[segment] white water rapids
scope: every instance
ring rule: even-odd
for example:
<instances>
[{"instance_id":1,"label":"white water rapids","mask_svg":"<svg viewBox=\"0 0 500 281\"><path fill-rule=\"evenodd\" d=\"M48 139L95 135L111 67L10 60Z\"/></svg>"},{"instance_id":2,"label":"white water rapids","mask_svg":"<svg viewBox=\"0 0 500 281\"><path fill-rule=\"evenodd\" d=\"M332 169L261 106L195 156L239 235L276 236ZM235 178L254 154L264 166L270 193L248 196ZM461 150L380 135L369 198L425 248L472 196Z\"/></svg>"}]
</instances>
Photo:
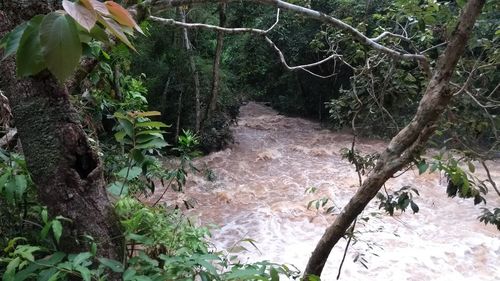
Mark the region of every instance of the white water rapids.
<instances>
[{"instance_id":1,"label":"white water rapids","mask_svg":"<svg viewBox=\"0 0 500 281\"><path fill-rule=\"evenodd\" d=\"M302 271L315 245L334 216L307 209L308 202L326 196L330 197L339 211L356 191L359 182L353 166L341 158L339 149L351 146L352 136L321 129L318 124L302 119L282 116L266 106L250 102L242 107L237 126L233 128L235 144L228 148L196 160L195 164L199 169L211 169L216 177L215 181L209 181L204 175L190 175L185 193L179 196L193 198L196 202L196 207L188 212L203 224L216 224L220 228L213 230L213 243L220 249L233 248L241 239L250 238L255 240L259 250L254 249L247 241L240 244L249 250L239 253L242 261L268 260L273 262L293 264ZM366 222L360 220L356 228L359 241L350 247L342 272L341 280L500 280L500 232L491 225L486 226L477 220L481 205L474 206L472 201L447 197L444 179L438 173L420 175L415 171L410 171L401 176L387 182L387 190L396 190L405 185L411 185L419 190L421 196L415 199L421 211L413 215L411 210L401 214L397 210L393 218L377 208L376 200L372 201L362 216L370 219ZM332 252L323 272L322 280L335 280L346 242L342 239ZM381 151L385 148L386 142L373 140L358 140L357 148L366 153ZM500 163L489 163L493 177L500 183ZM489 207L500 206L500 199L491 191L487 198ZM359 262L352 261L359 253L366 261L367 269ZM319 190L314 194L304 194L307 187L315 187ZM175 200L175 193L169 193L167 200Z\"/></svg>"}]
</instances>

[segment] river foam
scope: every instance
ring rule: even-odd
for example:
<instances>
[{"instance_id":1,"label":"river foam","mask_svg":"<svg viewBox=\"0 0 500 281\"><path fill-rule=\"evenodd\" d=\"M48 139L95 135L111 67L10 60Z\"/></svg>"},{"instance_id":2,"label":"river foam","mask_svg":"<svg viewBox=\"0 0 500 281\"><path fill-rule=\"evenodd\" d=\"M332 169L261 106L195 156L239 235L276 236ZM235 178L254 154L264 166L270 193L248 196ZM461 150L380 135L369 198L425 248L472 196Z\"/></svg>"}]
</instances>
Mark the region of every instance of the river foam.
<instances>
[{"instance_id":1,"label":"river foam","mask_svg":"<svg viewBox=\"0 0 500 281\"><path fill-rule=\"evenodd\" d=\"M343 147L350 147L352 136L321 129L318 124L303 119L286 117L278 114L268 107L255 103L249 103L242 107L238 125L233 128L235 144L223 151L210 154L195 161L197 166L211 169L216 177L216 181L209 181L201 175L190 175L185 195L196 200L196 208L188 211L203 224L215 223L221 228L214 230L213 243L218 249L230 249L242 239L249 238L256 240L259 251L247 243L241 243L248 251L240 252L239 256L244 261L269 260L275 262L292 264L303 271L311 253L326 227L333 221L334 216L307 209L307 205L311 200L323 197L331 198L337 214L356 191L358 180L353 168L346 160L342 160L339 151ZM444 179L438 174L425 174L420 176L414 171L410 171L388 182L387 190L395 190L408 184L419 190L421 196L416 199L421 211L415 215L410 211L390 217L378 208L376 202L372 202L362 215L367 221L361 220L357 226L356 243L350 248L342 273L342 280L486 280L491 281L500 280L500 232L492 226L486 226L477 220L481 206L474 206L471 200L453 199L446 196ZM334 249L326 265L322 280L335 280L346 241L341 241ZM360 140L357 147L366 154L383 150L386 142L375 140ZM494 178L500 181L500 163L490 163ZM488 198L488 206L500 206L500 200L495 195ZM314 194L304 194L307 187L315 187L318 191ZM366 268L360 263L363 258ZM353 261L358 254L358 262Z\"/></svg>"}]
</instances>

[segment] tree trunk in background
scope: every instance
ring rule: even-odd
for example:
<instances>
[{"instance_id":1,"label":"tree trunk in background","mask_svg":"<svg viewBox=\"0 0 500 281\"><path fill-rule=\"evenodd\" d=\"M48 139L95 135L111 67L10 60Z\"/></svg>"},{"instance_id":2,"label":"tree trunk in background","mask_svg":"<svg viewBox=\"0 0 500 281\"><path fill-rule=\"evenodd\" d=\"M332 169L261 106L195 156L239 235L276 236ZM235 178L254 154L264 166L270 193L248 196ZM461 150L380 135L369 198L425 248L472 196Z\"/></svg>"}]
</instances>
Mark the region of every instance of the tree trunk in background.
<instances>
[{"instance_id":1,"label":"tree trunk in background","mask_svg":"<svg viewBox=\"0 0 500 281\"><path fill-rule=\"evenodd\" d=\"M437 66L412 121L393 138L386 149L382 154L375 168L342 211L336 218L332 225L328 227L314 250L304 273L305 278L312 275L320 276L331 250L344 235L347 229L377 193L385 182L396 172L400 170L411 162L415 155L419 153L425 143L435 130L435 123L446 108L452 98L452 94L448 88L449 82L458 61L463 52L475 22L486 0L469 0L463 11L458 24L446 49L439 59Z\"/></svg>"},{"instance_id":2,"label":"tree trunk in background","mask_svg":"<svg viewBox=\"0 0 500 281\"><path fill-rule=\"evenodd\" d=\"M216 110L219 93L220 75L220 63L223 49L224 39L224 32L217 32L217 38L216 49L213 67L212 75L213 75L212 79L211 94L207 106L205 115L202 121L207 121L211 119L212 113ZM219 6L219 26L224 27L226 23L226 15L225 15L227 4L222 2Z\"/></svg>"},{"instance_id":3,"label":"tree trunk in background","mask_svg":"<svg viewBox=\"0 0 500 281\"><path fill-rule=\"evenodd\" d=\"M182 28L182 35L185 48L188 54L189 60L190 68L192 75L194 84L195 100L195 132L199 134L201 122L201 113L200 92L200 88L199 75L197 70L194 56L191 45L187 28ZM186 23L186 14L184 11L180 10L181 23Z\"/></svg>"},{"instance_id":4,"label":"tree trunk in background","mask_svg":"<svg viewBox=\"0 0 500 281\"><path fill-rule=\"evenodd\" d=\"M160 111L163 115L167 111L168 91L170 84L170 83L172 76L169 74L162 93L161 100Z\"/></svg>"},{"instance_id":5,"label":"tree trunk in background","mask_svg":"<svg viewBox=\"0 0 500 281\"><path fill-rule=\"evenodd\" d=\"M52 216L61 215L72 220L72 223L65 224L60 249L66 252L74 252L88 251L88 246L80 242L83 235L91 235L98 244L98 256L121 260L122 243L121 232L111 204L106 193L102 165L95 148L91 146L79 121L79 116L69 100L69 96L65 87L58 84L54 77L46 71L32 78L20 79L16 77L15 59L11 57L0 63L0 87L4 90L10 101L15 123L19 134L29 171L36 185L40 202L47 207ZM21 22L28 20L36 14L44 14L57 7L49 5L55 1L22 1L0 0L0 38Z\"/></svg>"},{"instance_id":6,"label":"tree trunk in background","mask_svg":"<svg viewBox=\"0 0 500 281\"><path fill-rule=\"evenodd\" d=\"M178 98L177 113L176 128L175 133L175 137L174 141L177 143L180 132L181 115L182 111L182 105L183 91L180 91L179 94Z\"/></svg>"}]
</instances>

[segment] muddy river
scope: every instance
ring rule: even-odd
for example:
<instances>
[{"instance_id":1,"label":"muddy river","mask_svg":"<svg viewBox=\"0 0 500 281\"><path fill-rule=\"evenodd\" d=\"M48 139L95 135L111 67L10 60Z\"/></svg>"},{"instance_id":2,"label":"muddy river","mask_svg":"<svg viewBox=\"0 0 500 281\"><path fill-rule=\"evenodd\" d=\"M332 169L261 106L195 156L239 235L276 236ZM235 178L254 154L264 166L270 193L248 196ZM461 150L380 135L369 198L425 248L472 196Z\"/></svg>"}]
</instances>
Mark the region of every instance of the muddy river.
<instances>
[{"instance_id":1,"label":"muddy river","mask_svg":"<svg viewBox=\"0 0 500 281\"><path fill-rule=\"evenodd\" d=\"M195 160L196 166L209 173L212 180L205 173L190 176L185 194L176 195L170 194L168 200L176 200L171 196L179 196L196 201L196 208L188 212L202 224L215 224L220 227L213 230L213 244L220 249L231 249L238 252L242 261L269 260L275 262L292 264L303 271L311 252L324 230L357 189L358 179L352 165L342 158L339 151L344 147L350 147L352 136L348 134L334 133L323 129L316 123L307 120L282 116L270 108L256 103L249 103L242 107L237 126L233 127L235 143L225 150ZM445 179L437 173L418 176L418 171L411 171L386 183L388 190L396 190L403 186L410 185L418 189L421 196L416 199L421 211L415 215L410 210L401 214L398 210L393 218L377 208L377 202L373 201L361 216L367 219L357 225L357 241L350 249L343 268L341 280L492 280L500 280L500 232L490 225L486 226L477 220L481 206L474 206L471 200L451 199L446 196ZM342 240L334 249L325 267L322 280L335 280L346 241ZM335 210L333 215L306 208L311 199L330 197ZM386 142L376 140L359 140L357 148L366 153L384 150ZM500 183L500 163L490 163L492 175ZM488 206L500 206L500 199L491 191L488 198ZM237 243L248 238L255 240L258 250L247 242ZM313 194L305 194L306 189L312 187L318 190Z\"/></svg>"}]
</instances>

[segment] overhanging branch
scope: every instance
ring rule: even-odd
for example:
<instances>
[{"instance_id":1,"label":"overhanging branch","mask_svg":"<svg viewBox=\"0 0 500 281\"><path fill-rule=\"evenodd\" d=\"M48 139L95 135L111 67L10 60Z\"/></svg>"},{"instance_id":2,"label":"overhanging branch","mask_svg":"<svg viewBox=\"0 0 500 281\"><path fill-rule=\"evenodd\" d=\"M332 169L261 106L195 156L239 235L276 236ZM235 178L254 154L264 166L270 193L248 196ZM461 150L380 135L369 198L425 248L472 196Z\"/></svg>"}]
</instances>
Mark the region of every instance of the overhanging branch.
<instances>
[{"instance_id":1,"label":"overhanging branch","mask_svg":"<svg viewBox=\"0 0 500 281\"><path fill-rule=\"evenodd\" d=\"M390 33L373 38L368 37L352 26L336 18L321 12L280 0L246 0L246 2L251 2L260 3L273 6L280 9L290 11L327 24L337 28L348 33L356 40L362 44L368 46L377 51L385 54L394 59L405 60L411 60L419 62L427 73L430 73L428 60L425 55L419 54L404 53L401 51L395 50L378 43L382 38L389 35L397 37L401 39L406 37ZM147 7L151 7L152 13L158 13L172 7L175 7L183 5L206 3L229 2L232 0L151 0L147 0L140 4Z\"/></svg>"},{"instance_id":2,"label":"overhanging branch","mask_svg":"<svg viewBox=\"0 0 500 281\"><path fill-rule=\"evenodd\" d=\"M266 36L279 23L280 10L278 7L276 16L276 20L272 26L265 30L253 28L229 28L212 25L209 24L180 22L173 19L170 19L153 16L148 17L150 20L168 25L175 26L183 28L211 30L211 31L222 32L226 34L234 34L249 33L260 36L264 36L265 41L275 50L279 57L281 62L285 67L287 69L292 71L297 70L302 70L318 78L328 78L334 76L335 73L325 76L317 74L307 69L324 63L330 60L341 56L337 54L333 54L319 61L313 63L294 66L290 66L286 61L284 54L274 42L270 38Z\"/></svg>"}]
</instances>

